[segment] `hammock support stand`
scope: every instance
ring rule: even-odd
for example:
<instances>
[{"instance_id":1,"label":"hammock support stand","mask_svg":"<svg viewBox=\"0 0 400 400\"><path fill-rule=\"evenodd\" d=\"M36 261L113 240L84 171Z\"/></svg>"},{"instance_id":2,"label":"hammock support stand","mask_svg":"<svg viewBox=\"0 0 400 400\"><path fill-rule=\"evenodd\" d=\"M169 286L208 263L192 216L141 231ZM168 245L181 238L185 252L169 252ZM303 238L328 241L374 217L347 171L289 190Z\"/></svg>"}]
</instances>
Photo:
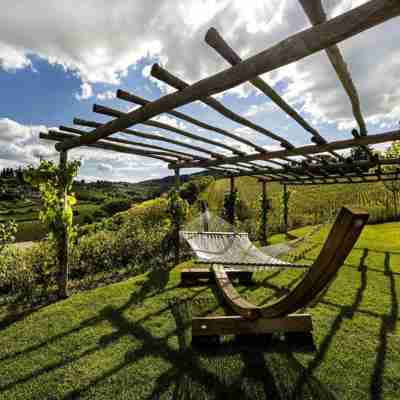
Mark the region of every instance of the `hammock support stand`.
<instances>
[{"instance_id":1,"label":"hammock support stand","mask_svg":"<svg viewBox=\"0 0 400 400\"><path fill-rule=\"evenodd\" d=\"M192 343L203 343L205 337L209 337L212 342L219 342L220 337L226 335L237 335L237 338L250 336L254 339L254 335L262 335L277 332L284 333L288 339L295 337L312 337L311 332L313 328L312 320L309 314L298 313L313 302L329 287L343 263L358 239L369 217L368 212L342 207L319 255L313 264L309 266L301 281L287 294L273 303L265 306L257 306L247 301L237 292L232 283L233 278L245 276L247 280L252 269L256 270L253 264L243 264L229 265L229 261L224 264L222 255L215 255L207 260L211 267L182 270L181 275L183 283L195 283L202 279L214 279L218 288L226 303L232 311L233 315L206 317L192 317ZM278 260L278 264L270 262L264 268L287 268L299 266ZM195 247L194 250L198 256L206 249ZM254 259L255 254L251 251L244 258ZM206 262L202 258L199 262Z\"/></svg>"}]
</instances>

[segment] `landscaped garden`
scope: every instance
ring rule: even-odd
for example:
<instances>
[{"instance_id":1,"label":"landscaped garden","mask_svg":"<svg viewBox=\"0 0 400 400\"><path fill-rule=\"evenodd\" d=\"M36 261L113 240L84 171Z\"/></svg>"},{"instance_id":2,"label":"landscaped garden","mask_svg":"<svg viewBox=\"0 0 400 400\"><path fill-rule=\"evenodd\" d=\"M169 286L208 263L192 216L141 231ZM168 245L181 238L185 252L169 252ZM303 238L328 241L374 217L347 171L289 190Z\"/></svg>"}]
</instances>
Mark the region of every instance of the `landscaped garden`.
<instances>
[{"instance_id":1,"label":"landscaped garden","mask_svg":"<svg viewBox=\"0 0 400 400\"><path fill-rule=\"evenodd\" d=\"M215 296L213 286L179 287L181 268L188 266L188 262L168 270L160 267L122 282L77 294L68 299L49 306L26 312L17 322L4 316L1 324L0 351L0 392L3 399L82 398L135 398L139 399L202 398L209 399L230 396L252 399L276 398L281 399L398 399L400 360L398 356L400 333L398 301L400 268L400 223L367 226L328 292L311 310L314 326L315 351L311 352L297 348L293 349L276 337L271 347L226 345L203 352L185 346L185 329L177 329L174 314L181 312L179 303L188 300L193 306L192 313L200 315L225 313ZM300 277L297 271L256 272L254 286L238 286L240 294L258 304L264 304L286 293ZM310 262L318 253L319 247L311 251L302 262ZM322 244L328 229L324 230L312 239ZM302 230L289 232L293 235L306 233Z\"/></svg>"}]
</instances>

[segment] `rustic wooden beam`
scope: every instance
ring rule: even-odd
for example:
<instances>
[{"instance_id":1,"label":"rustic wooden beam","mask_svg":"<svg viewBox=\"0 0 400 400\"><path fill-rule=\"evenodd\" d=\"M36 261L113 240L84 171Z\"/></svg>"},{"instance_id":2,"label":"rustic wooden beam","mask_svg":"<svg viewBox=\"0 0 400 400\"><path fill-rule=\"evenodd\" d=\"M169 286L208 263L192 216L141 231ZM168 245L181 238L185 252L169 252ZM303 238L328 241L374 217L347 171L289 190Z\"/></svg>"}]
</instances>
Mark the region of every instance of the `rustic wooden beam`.
<instances>
[{"instance_id":1,"label":"rustic wooden beam","mask_svg":"<svg viewBox=\"0 0 400 400\"><path fill-rule=\"evenodd\" d=\"M289 205L289 200L290 194L288 191L287 185L285 184L283 184L283 211L284 229L284 233L287 234L288 232L288 223Z\"/></svg>"},{"instance_id":2,"label":"rustic wooden beam","mask_svg":"<svg viewBox=\"0 0 400 400\"><path fill-rule=\"evenodd\" d=\"M231 202L229 202L228 217L228 222L232 225L234 226L235 224L236 204ZM235 194L236 189L235 186L235 180L234 176L231 175L229 178L230 186L230 192L231 200Z\"/></svg>"},{"instance_id":3,"label":"rustic wooden beam","mask_svg":"<svg viewBox=\"0 0 400 400\"><path fill-rule=\"evenodd\" d=\"M360 135L366 135L367 133L366 125L362 115L359 98L357 91L346 63L337 45L333 45L326 48L325 51L340 81L350 100L352 106L353 114L359 126L359 131ZM299 1L310 21L314 26L326 22L326 17L321 0L299 0Z\"/></svg>"},{"instance_id":4,"label":"rustic wooden beam","mask_svg":"<svg viewBox=\"0 0 400 400\"><path fill-rule=\"evenodd\" d=\"M182 142L151 133L139 132L135 130L127 129L120 131L126 134L151 140L159 141L172 144L207 154L217 159L220 155L219 154L204 148ZM91 121L84 120L79 118L74 118L73 122L77 125L89 127L98 128L103 125L102 123ZM196 158L205 160L207 159L196 154Z\"/></svg>"},{"instance_id":5,"label":"rustic wooden beam","mask_svg":"<svg viewBox=\"0 0 400 400\"><path fill-rule=\"evenodd\" d=\"M85 144L84 146L102 149L105 150L112 151L134 155L139 155L145 157L156 159L168 163L169 163L177 158L171 158L160 154L160 152L148 152L143 150L131 148L101 141L90 144ZM65 140L73 139L80 136L69 135L61 132L54 131L49 131L49 133L41 132L39 136L42 139L55 141L59 143Z\"/></svg>"},{"instance_id":6,"label":"rustic wooden beam","mask_svg":"<svg viewBox=\"0 0 400 400\"><path fill-rule=\"evenodd\" d=\"M323 183L317 183L308 181L286 182L285 183L285 184L290 185L301 186L322 185L332 185L355 184L376 183L381 182L398 180L398 178L389 176L387 177L381 176L383 177L375 176L373 177L377 179L370 179L358 181L327 181Z\"/></svg>"},{"instance_id":7,"label":"rustic wooden beam","mask_svg":"<svg viewBox=\"0 0 400 400\"><path fill-rule=\"evenodd\" d=\"M396 140L400 140L400 130L396 130L379 134L364 136L358 138L342 140L331 142L324 145L308 145L289 150L284 150L272 151L265 154L251 154L240 157L226 157L222 160L213 160L208 162L190 163L184 163L179 166L182 168L190 168L210 166L215 166L224 163L230 163L234 164L238 162L244 162L258 160L262 160L267 161L271 159L292 156L300 156L306 154L316 154L330 151L331 150L341 150L353 147L387 142Z\"/></svg>"},{"instance_id":8,"label":"rustic wooden beam","mask_svg":"<svg viewBox=\"0 0 400 400\"><path fill-rule=\"evenodd\" d=\"M161 123L156 121L152 121L148 120L142 122L143 125L150 126L166 130L180 135L191 139L199 141L218 147L222 148L231 152L238 155L244 155L245 153L235 148L219 142L206 138L184 130L172 126L172 125ZM115 117L119 118L127 115L127 113L122 112L118 110L96 104L93 104L93 112ZM220 154L219 157L223 157Z\"/></svg>"},{"instance_id":9,"label":"rustic wooden beam","mask_svg":"<svg viewBox=\"0 0 400 400\"><path fill-rule=\"evenodd\" d=\"M206 97L199 100L225 117L239 124L254 130L274 140L279 141L282 147L289 149L294 147L289 141L265 128L234 112L212 97ZM190 87L190 85L157 64L154 64L151 70L151 75L163 82L181 91Z\"/></svg>"},{"instance_id":10,"label":"rustic wooden beam","mask_svg":"<svg viewBox=\"0 0 400 400\"><path fill-rule=\"evenodd\" d=\"M336 44L364 31L400 15L400 2L393 0L372 0L324 23L298 33L265 50L258 54L249 58L237 65L200 81L181 91L166 95L157 100L129 113L94 130L86 136L78 137L56 144L56 149L60 151L86 144L94 143L98 140L136 124L143 122L155 116L192 102L232 88L255 77L304 58L321 50Z\"/></svg>"},{"instance_id":11,"label":"rustic wooden beam","mask_svg":"<svg viewBox=\"0 0 400 400\"><path fill-rule=\"evenodd\" d=\"M267 244L267 217L268 209L267 188L267 184L265 180L261 180L262 190L262 204L261 227L262 231L261 232L261 240L264 246L268 245Z\"/></svg>"},{"instance_id":12,"label":"rustic wooden beam","mask_svg":"<svg viewBox=\"0 0 400 400\"><path fill-rule=\"evenodd\" d=\"M184 113L177 111L171 111L166 113L175 117L207 130L212 131L231 138L244 144L252 148L257 151L261 152L265 152L264 148L242 137L235 134L231 133L224 129L217 127L213 126L209 124L194 118ZM133 103L138 104L143 106L150 103L150 101L120 89L117 89L117 97L126 101L129 101Z\"/></svg>"},{"instance_id":13,"label":"rustic wooden beam","mask_svg":"<svg viewBox=\"0 0 400 400\"><path fill-rule=\"evenodd\" d=\"M149 149L161 151L167 155L175 156L176 158L181 159L191 160L196 159L201 159L205 160L205 158L199 158L195 155L183 152L176 150L170 149L155 145L127 140L120 138L111 137L107 137L104 141L117 143L124 144L132 146L148 148ZM87 132L73 128L61 125L59 128L62 131L83 135L87 134Z\"/></svg>"},{"instance_id":14,"label":"rustic wooden beam","mask_svg":"<svg viewBox=\"0 0 400 400\"><path fill-rule=\"evenodd\" d=\"M176 220L175 231L175 265L178 265L180 262L180 234L179 236L180 229L180 225L178 220ZM180 169L176 168L174 172L175 172L175 190L179 193L181 182L180 173Z\"/></svg>"},{"instance_id":15,"label":"rustic wooden beam","mask_svg":"<svg viewBox=\"0 0 400 400\"><path fill-rule=\"evenodd\" d=\"M319 166L314 166L313 174L308 174L303 170L289 167L279 168L281 169L261 166L261 169L256 171L241 171L236 170L235 177L246 176L259 177L260 175L264 177L271 177L273 182L279 182L289 184L292 182L313 182L313 184L320 184L329 179L339 182L339 179L343 179L353 183L352 178L366 178L379 176L379 172L377 171L373 173L362 172L350 169L355 166L349 163L345 175L339 166L343 165L338 163L336 171L333 167L329 172L329 174L323 174L318 171ZM364 161L359 165L363 168L367 167L369 168L382 165L400 165L400 158L394 158L389 160L384 159L376 161L378 162ZM308 176L308 178L304 178L304 176ZM344 181L340 181L341 184Z\"/></svg>"},{"instance_id":16,"label":"rustic wooden beam","mask_svg":"<svg viewBox=\"0 0 400 400\"><path fill-rule=\"evenodd\" d=\"M254 86L267 96L269 98L280 108L297 122L301 126L312 135L312 141L317 144L325 144L326 140L320 135L318 131L314 128L293 108L269 85L260 77L258 76L248 81ZM206 43L216 50L218 54L233 66L242 62L242 60L238 54L233 50L214 27L212 27L206 32L205 39Z\"/></svg>"},{"instance_id":17,"label":"rustic wooden beam","mask_svg":"<svg viewBox=\"0 0 400 400\"><path fill-rule=\"evenodd\" d=\"M64 299L68 297L69 262L69 234L67 225L63 222L59 228L59 236L57 239L57 252L59 268L57 279L58 281L58 296L60 299ZM67 168L67 163L68 155L66 150L60 152L59 167L62 175L63 189L62 198L64 211L66 210L68 203L67 180L66 172Z\"/></svg>"}]
</instances>

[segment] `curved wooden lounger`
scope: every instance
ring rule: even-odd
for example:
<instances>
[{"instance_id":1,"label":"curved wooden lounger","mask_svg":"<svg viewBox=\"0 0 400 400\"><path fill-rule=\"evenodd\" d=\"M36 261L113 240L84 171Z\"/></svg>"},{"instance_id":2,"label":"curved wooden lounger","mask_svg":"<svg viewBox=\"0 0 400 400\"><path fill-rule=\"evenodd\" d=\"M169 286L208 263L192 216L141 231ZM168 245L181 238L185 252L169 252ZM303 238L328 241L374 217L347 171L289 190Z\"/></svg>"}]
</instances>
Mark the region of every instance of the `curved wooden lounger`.
<instances>
[{"instance_id":1,"label":"curved wooden lounger","mask_svg":"<svg viewBox=\"0 0 400 400\"><path fill-rule=\"evenodd\" d=\"M212 267L218 286L221 290L224 297L228 304L242 317L248 319L256 319L260 317L273 318L286 316L303 308L309 304L334 278L337 272L344 262L357 240L369 216L366 211L350 209L343 207L340 212L317 259L309 269L303 278L293 290L289 294L272 304L261 307L256 306L243 299L233 286L230 281L222 265L215 265Z\"/></svg>"}]
</instances>

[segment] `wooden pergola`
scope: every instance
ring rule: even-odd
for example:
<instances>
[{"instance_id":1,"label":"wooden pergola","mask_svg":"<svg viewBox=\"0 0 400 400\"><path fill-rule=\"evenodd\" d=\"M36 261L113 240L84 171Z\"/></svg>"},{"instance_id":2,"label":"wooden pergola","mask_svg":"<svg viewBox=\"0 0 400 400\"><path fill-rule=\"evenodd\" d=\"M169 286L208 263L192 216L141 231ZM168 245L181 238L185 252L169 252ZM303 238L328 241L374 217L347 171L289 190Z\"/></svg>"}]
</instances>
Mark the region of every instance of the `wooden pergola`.
<instances>
[{"instance_id":1,"label":"wooden pergola","mask_svg":"<svg viewBox=\"0 0 400 400\"><path fill-rule=\"evenodd\" d=\"M138 105L133 111L125 112L94 104L93 112L112 117L108 122L103 123L75 118L73 124L94 129L88 131L61 125L59 130L40 134L41 138L58 142L55 147L60 153L61 164L65 166L68 150L83 146L152 158L163 161L175 172L177 185L181 169L202 169L218 177L230 177L233 186L233 178L241 176L255 176L263 185L264 204L266 204L266 185L270 182L278 182L284 185L285 191L287 185L303 185L349 183L364 183L399 179L400 169L391 168L391 173L381 167L400 165L400 159L381 159L372 153L368 146L400 139L400 129L377 134L368 134L361 108L358 94L349 71L337 44L358 34L400 15L400 2L396 0L372 0L328 21L320 0L299 0L305 12L313 26L292 36L261 52L244 60L229 46L214 27L208 30L204 40L232 66L223 71L190 85L157 64L152 65L151 75L175 89L172 93L151 101L122 90L117 90L117 98ZM321 50L325 51L334 70L349 99L358 128L351 131L352 137L340 140L329 142L270 86L259 76L304 58ZM297 148L286 138L248 119L225 106L213 96L248 81L273 102L305 131L305 136L311 143ZM250 137L233 133L226 129L207 123L175 109L199 100L226 118L257 133ZM164 113L201 129L201 134L152 119ZM138 123L183 137L181 141L155 133L144 132L131 128ZM281 150L269 151L257 142L257 137L267 137L281 144ZM361 149L364 157L359 161L345 156L338 151L353 148ZM208 138L207 131L222 139L230 138L229 145L220 140ZM248 153L240 149L243 144L251 149ZM125 138L111 135L123 133ZM126 139L127 135L136 139Z\"/></svg>"}]
</instances>

